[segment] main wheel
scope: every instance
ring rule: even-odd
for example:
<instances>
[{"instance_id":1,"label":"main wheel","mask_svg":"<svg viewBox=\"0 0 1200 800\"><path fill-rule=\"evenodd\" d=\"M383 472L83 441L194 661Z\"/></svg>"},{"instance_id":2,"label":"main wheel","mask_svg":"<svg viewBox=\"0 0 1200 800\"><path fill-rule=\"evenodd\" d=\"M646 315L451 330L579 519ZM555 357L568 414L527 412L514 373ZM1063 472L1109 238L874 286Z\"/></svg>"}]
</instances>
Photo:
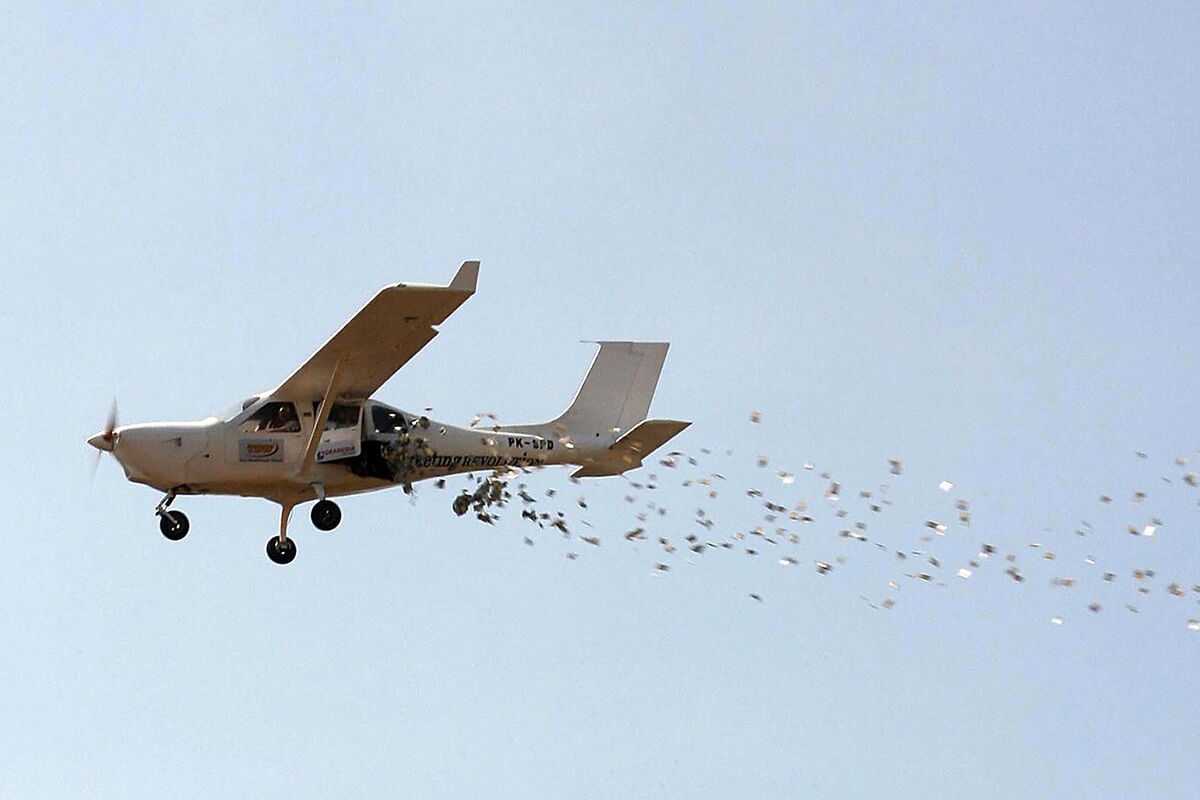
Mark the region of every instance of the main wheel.
<instances>
[{"instance_id":1,"label":"main wheel","mask_svg":"<svg viewBox=\"0 0 1200 800\"><path fill-rule=\"evenodd\" d=\"M337 527L341 519L341 510L333 501L323 500L314 505L311 511L311 519L314 526L323 531L330 531Z\"/></svg>"},{"instance_id":2,"label":"main wheel","mask_svg":"<svg viewBox=\"0 0 1200 800\"><path fill-rule=\"evenodd\" d=\"M171 541L179 541L186 536L190 528L188 519L182 511L164 511L159 516L159 524L161 533Z\"/></svg>"},{"instance_id":3,"label":"main wheel","mask_svg":"<svg viewBox=\"0 0 1200 800\"><path fill-rule=\"evenodd\" d=\"M274 563L283 565L290 563L294 560L297 550L294 540L290 538L282 540L277 536L268 540L266 548L267 555Z\"/></svg>"}]
</instances>

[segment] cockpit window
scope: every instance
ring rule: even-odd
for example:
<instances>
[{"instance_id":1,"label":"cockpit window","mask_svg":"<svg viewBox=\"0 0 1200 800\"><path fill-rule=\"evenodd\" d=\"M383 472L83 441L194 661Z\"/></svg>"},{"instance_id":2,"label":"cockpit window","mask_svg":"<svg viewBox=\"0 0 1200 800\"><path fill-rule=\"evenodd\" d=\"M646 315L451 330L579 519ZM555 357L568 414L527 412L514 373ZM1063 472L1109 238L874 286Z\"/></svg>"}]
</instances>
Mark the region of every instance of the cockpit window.
<instances>
[{"instance_id":1,"label":"cockpit window","mask_svg":"<svg viewBox=\"0 0 1200 800\"><path fill-rule=\"evenodd\" d=\"M375 434L383 434L406 433L408 429L408 424L403 414L392 409L382 406L375 406L372 413L372 421Z\"/></svg>"},{"instance_id":2,"label":"cockpit window","mask_svg":"<svg viewBox=\"0 0 1200 800\"><path fill-rule=\"evenodd\" d=\"M300 423L294 404L287 402L271 402L265 404L253 414L241 423L239 430L243 432L276 433L292 433L301 431Z\"/></svg>"},{"instance_id":3,"label":"cockpit window","mask_svg":"<svg viewBox=\"0 0 1200 800\"><path fill-rule=\"evenodd\" d=\"M357 427L359 423L360 406L334 403L325 426L325 431Z\"/></svg>"}]
</instances>

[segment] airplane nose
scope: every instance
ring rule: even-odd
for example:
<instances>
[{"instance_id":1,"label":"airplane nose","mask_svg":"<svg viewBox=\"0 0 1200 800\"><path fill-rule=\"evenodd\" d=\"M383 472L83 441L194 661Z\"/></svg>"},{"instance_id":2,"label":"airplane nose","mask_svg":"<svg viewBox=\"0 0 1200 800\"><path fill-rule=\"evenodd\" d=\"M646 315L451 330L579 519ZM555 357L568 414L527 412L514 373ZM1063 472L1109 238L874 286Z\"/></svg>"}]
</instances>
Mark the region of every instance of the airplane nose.
<instances>
[{"instance_id":1,"label":"airplane nose","mask_svg":"<svg viewBox=\"0 0 1200 800\"><path fill-rule=\"evenodd\" d=\"M113 449L114 437L111 432L101 432L94 435L87 440L87 443L99 450L111 452Z\"/></svg>"}]
</instances>

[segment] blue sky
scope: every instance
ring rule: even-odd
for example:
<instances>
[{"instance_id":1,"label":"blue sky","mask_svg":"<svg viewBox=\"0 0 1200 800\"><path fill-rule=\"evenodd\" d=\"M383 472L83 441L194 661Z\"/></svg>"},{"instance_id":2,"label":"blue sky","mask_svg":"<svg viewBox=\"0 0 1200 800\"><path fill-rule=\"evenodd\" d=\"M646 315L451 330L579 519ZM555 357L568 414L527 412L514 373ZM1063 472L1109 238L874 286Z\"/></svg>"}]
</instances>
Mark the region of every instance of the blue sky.
<instances>
[{"instance_id":1,"label":"blue sky","mask_svg":"<svg viewBox=\"0 0 1200 800\"><path fill-rule=\"evenodd\" d=\"M499 796L1192 797L1197 782L1197 647L1197 493L1180 480L1200 459L1195 421L1200 154L1200 18L1191 4L1042 6L726 5L401 7L16 7L0 9L0 320L14 427L0 474L12 492L1 550L0 796ZM657 544L624 542L635 511L619 478L575 487L557 472L530 481L603 537L600 548L530 530L512 513L493 529L449 512L449 494L388 492L345 500L339 530L322 535L296 515L297 562L281 570L262 553L277 516L265 501L215 498L180 500L193 529L178 545L157 534L153 494L105 462L90 483L88 437L117 395L123 422L198 418L279 382L385 282L447 280L464 258L483 260L479 292L378 396L459 423L484 410L518 423L552 418L567 403L593 352L581 340L632 338L673 342L653 412L696 422L678 442L729 485L716 502L658 465L661 534L680 540L702 506L725 532L752 528L762 517L746 487L821 510L784 568L775 553L710 552L652 578ZM821 470L843 484L843 504L888 551L839 539ZM906 579L894 549L937 552L946 587ZM970 502L972 525L922 544L925 519L954 519L956 499ZM987 542L1001 551L965 582L952 575ZM856 492L881 488L893 505L874 518ZM1002 573L1009 552L1029 579L1019 586ZM1153 539L1125 530L1161 518Z\"/></svg>"}]
</instances>

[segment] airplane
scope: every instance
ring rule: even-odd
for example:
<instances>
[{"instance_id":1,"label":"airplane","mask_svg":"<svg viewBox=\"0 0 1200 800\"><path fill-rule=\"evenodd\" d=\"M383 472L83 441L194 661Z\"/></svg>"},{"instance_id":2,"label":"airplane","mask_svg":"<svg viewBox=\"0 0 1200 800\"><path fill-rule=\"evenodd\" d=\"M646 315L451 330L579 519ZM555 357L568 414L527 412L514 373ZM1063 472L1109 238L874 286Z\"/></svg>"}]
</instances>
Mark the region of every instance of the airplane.
<instances>
[{"instance_id":1,"label":"airplane","mask_svg":"<svg viewBox=\"0 0 1200 800\"><path fill-rule=\"evenodd\" d=\"M330 532L341 522L341 508L330 499L399 486L410 492L415 482L475 471L510 471L556 465L575 465L574 478L610 476L638 468L646 457L689 426L690 422L646 418L669 346L659 342L603 341L572 403L559 417L544 423L479 428L454 426L395 408L370 396L438 334L438 327L477 290L479 261L465 261L448 286L402 283L385 286L313 355L275 389L249 397L222 414L193 422L158 422L118 426L115 401L104 428L86 441L99 452L113 455L129 480L165 493L155 508L161 533L170 541L182 540L191 528L186 514L170 507L180 495L231 495L264 498L281 506L279 533L267 541L266 554L275 564L291 564L298 550L287 530L293 507L315 499L310 519L317 529ZM464 492L454 499L454 511L461 515L478 499Z\"/></svg>"}]
</instances>

